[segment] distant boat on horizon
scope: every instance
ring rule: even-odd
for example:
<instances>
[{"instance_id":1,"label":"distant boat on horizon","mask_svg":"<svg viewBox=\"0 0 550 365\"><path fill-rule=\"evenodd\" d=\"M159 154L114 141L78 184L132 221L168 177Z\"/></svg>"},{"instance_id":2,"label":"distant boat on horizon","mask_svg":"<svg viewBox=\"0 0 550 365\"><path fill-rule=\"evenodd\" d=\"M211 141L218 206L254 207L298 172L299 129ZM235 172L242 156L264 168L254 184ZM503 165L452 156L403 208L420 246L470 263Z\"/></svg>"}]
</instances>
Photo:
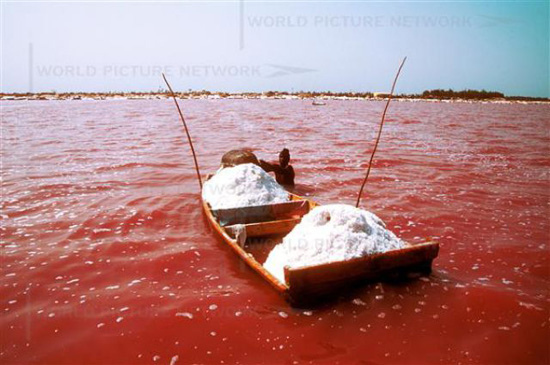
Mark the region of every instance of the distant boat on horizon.
<instances>
[{"instance_id":1,"label":"distant boat on horizon","mask_svg":"<svg viewBox=\"0 0 550 365\"><path fill-rule=\"evenodd\" d=\"M314 100L312 103L312 105L317 106L321 106L326 105L326 102L318 100Z\"/></svg>"}]
</instances>

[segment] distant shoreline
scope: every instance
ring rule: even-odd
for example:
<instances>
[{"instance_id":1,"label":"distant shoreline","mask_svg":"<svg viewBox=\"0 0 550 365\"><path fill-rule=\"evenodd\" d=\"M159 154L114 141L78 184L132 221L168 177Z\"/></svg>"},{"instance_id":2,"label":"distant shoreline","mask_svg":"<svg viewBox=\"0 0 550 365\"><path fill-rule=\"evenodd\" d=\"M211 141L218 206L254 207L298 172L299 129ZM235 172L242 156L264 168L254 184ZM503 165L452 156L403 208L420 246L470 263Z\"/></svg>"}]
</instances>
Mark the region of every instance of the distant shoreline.
<instances>
[{"instance_id":1,"label":"distant shoreline","mask_svg":"<svg viewBox=\"0 0 550 365\"><path fill-rule=\"evenodd\" d=\"M368 93L363 94L345 93L277 93L272 92L262 93L234 93L212 92L188 92L184 93L176 93L177 99L214 100L224 99L271 100L309 100L323 106L323 102L337 100L355 100L382 101L387 99L387 94L375 95ZM0 93L0 100L119 100L150 100L169 99L170 95L165 92L142 92L86 93L51 93ZM468 98L452 97L442 98L426 97L419 95L397 95L392 98L397 101L420 102L471 103L486 103L507 104L511 103L532 104L543 104L550 103L550 98L516 97L478 98Z\"/></svg>"}]
</instances>

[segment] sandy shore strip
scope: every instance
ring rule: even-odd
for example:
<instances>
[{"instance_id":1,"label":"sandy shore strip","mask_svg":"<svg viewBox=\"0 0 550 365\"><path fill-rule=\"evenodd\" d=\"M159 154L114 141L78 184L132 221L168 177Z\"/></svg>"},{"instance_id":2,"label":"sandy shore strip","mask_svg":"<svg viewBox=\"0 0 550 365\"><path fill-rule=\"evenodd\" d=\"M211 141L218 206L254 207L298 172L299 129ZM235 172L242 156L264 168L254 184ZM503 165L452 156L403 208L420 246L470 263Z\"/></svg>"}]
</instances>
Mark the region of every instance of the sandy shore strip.
<instances>
[{"instance_id":1,"label":"sandy shore strip","mask_svg":"<svg viewBox=\"0 0 550 365\"><path fill-rule=\"evenodd\" d=\"M382 101L386 99L386 95L380 96L370 93L330 93L324 94L298 93L275 92L253 93L240 93L206 92L198 92L176 93L178 99L202 99L206 100L229 99L242 99L251 100L255 99L268 100L308 100L312 101L353 100ZM142 100L169 99L169 94L161 92L117 92L115 93L0 93L0 100ZM447 99L425 98L417 96L401 95L392 97L397 101L411 102L454 103L496 103L506 104L510 103L531 104L542 104L549 103L550 99L546 98L516 97L510 97L487 99L465 99L457 98Z\"/></svg>"}]
</instances>

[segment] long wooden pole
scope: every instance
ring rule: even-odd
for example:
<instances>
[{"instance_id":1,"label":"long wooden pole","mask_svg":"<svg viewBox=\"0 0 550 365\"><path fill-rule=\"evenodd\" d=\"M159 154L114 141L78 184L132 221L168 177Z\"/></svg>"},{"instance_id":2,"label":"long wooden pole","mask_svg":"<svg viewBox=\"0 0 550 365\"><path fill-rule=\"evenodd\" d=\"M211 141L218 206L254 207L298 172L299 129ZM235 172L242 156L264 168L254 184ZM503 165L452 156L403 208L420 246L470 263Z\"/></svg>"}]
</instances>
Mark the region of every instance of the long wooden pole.
<instances>
[{"instance_id":1,"label":"long wooden pole","mask_svg":"<svg viewBox=\"0 0 550 365\"><path fill-rule=\"evenodd\" d=\"M192 153L198 180L201 189L202 191L202 181L200 172L194 148L189 131L179 105L177 101L176 97L166 77L163 72L162 76L168 88L175 103L180 117L183 124Z\"/></svg>"},{"instance_id":2,"label":"long wooden pole","mask_svg":"<svg viewBox=\"0 0 550 365\"><path fill-rule=\"evenodd\" d=\"M371 155L366 175L361 186L357 199L356 203L356 207L359 207L360 201L363 191L365 185L366 185L370 172L372 164L379 142L386 114L392 98L396 83L402 68L407 58L406 56L402 61L393 82L390 94L389 96L383 112L379 128L377 137L373 151Z\"/></svg>"}]
</instances>

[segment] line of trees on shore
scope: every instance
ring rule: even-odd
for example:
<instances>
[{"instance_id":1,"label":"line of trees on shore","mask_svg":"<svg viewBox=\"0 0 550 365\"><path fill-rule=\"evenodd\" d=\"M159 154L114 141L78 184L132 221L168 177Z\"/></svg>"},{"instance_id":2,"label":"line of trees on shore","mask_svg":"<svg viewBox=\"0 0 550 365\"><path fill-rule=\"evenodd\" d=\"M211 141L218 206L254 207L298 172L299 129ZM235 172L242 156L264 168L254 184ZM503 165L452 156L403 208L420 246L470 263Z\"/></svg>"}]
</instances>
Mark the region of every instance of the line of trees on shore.
<instances>
[{"instance_id":1,"label":"line of trees on shore","mask_svg":"<svg viewBox=\"0 0 550 365\"><path fill-rule=\"evenodd\" d=\"M440 89L436 89L432 90L428 90L424 91L421 95L422 98L441 99L501 99L505 97L503 93L494 91L478 90L471 90L471 89L459 91L455 91L451 89L446 90Z\"/></svg>"},{"instance_id":2,"label":"line of trees on shore","mask_svg":"<svg viewBox=\"0 0 550 365\"><path fill-rule=\"evenodd\" d=\"M495 91L478 90L466 89L468 90L455 91L451 89L435 89L431 90L426 90L420 94L400 94L392 96L397 99L402 98L418 99L459 100L498 100L537 101L550 101L550 98L537 97L515 96L505 96L503 93ZM388 93L358 92L332 92L328 91L316 92L309 92L301 91L292 93L275 91L269 91L262 94L266 96L271 97L290 95L295 95L301 98L320 98L324 96L331 97L371 98L379 97L384 98L388 96Z\"/></svg>"},{"instance_id":3,"label":"line of trees on shore","mask_svg":"<svg viewBox=\"0 0 550 365\"><path fill-rule=\"evenodd\" d=\"M494 100L499 99L506 100L529 101L550 101L550 98L537 97L515 96L506 96L502 93L496 91L476 90L469 89L465 90L455 91L451 89L435 89L431 90L426 90L420 94L400 94L392 96L397 99L402 98L420 99L459 100ZM312 91L287 92L283 91L268 91L261 93L240 93L244 96L252 96L263 95L268 97L272 97L292 95L301 98L343 97L358 98L373 98L377 97L384 98L388 96L388 93L359 92L340 92L322 91L318 92ZM228 93L217 93L222 97L226 97L232 94Z\"/></svg>"}]
</instances>

